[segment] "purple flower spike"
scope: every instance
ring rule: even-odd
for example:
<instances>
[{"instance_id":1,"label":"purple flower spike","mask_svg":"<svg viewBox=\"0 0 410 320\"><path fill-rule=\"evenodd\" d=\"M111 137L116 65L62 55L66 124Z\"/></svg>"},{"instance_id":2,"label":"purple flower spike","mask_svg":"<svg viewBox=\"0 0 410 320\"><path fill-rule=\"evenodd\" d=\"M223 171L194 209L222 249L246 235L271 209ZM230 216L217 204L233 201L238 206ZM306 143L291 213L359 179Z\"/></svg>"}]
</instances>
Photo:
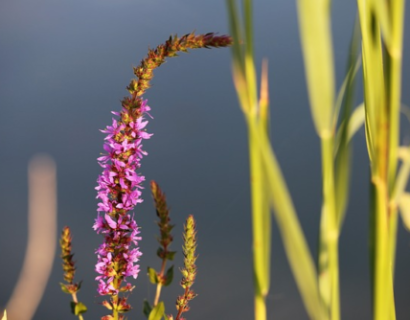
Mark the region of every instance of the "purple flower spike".
<instances>
[{"instance_id":1,"label":"purple flower spike","mask_svg":"<svg viewBox=\"0 0 410 320\"><path fill-rule=\"evenodd\" d=\"M104 172L97 179L98 214L92 229L104 235L106 241L95 251L99 258L95 269L100 275L96 278L99 282L98 291L101 295L111 295L110 302L104 300L102 304L112 311L112 316L105 316L101 319L123 319L123 315L117 315L132 308L126 302L127 298L118 297L118 293L132 290L133 286L126 282L126 278L131 276L136 279L140 270L138 263L141 253L138 247L138 243L141 239L138 226L130 212L137 203L141 203L141 183L146 179L135 172L140 168L141 158L148 154L142 150L142 141L149 138L153 135L145 131L148 121L144 119L145 114L152 118L149 112L150 108L142 97L144 93L150 86L150 81L153 76L153 70L165 62L165 58L177 56L176 52L185 52L189 49L217 47L225 47L232 44L232 39L228 36L218 36L213 33L198 35L191 33L180 38L172 36L164 43L153 50L149 50L148 54L134 70L137 79L132 79L127 89L132 96L122 99L122 110L118 112L112 112L117 118L112 119L112 125L106 127L102 132L107 134L103 147L106 153L97 159Z\"/></svg>"},{"instance_id":2,"label":"purple flower spike","mask_svg":"<svg viewBox=\"0 0 410 320\"><path fill-rule=\"evenodd\" d=\"M117 305L126 298L118 298L118 293L130 291L134 288L125 278L130 277L137 278L140 270L139 261L142 254L139 250L137 242L141 240L139 228L131 212L137 204L142 202L141 193L141 183L145 180L144 176L139 175L135 172L140 168L141 159L148 153L142 150L142 141L153 136L145 131L148 121L144 119L144 114L150 110L146 101L139 97L133 101L132 107L123 104L122 112L113 112L119 119L112 119L112 125L101 131L106 134L103 145L105 152L97 159L103 170L97 180L97 184L98 213L93 228L96 232L104 235L105 240L96 251L98 259L95 268L98 275L95 279L99 282L97 291L101 295L108 295L112 297L109 304L113 306Z\"/></svg>"}]
</instances>

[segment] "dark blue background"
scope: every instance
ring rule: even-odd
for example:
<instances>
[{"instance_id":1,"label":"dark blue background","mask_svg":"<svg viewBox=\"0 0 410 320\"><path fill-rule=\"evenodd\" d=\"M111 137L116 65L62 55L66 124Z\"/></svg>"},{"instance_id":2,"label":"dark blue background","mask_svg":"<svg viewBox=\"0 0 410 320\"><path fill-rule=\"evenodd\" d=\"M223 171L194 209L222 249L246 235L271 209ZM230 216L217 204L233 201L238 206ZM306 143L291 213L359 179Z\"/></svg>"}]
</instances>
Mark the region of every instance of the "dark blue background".
<instances>
[{"instance_id":1,"label":"dark blue background","mask_svg":"<svg viewBox=\"0 0 410 320\"><path fill-rule=\"evenodd\" d=\"M132 70L146 54L147 50L165 41L170 34L218 32L222 34L229 33L225 1L152 0L148 1L134 0L1 0L0 5L0 198L0 306L5 305L17 280L25 252L27 223L27 163L35 153L46 152L55 158L58 168L58 226L70 225L74 235L73 245L78 266L77 278L85 280L79 297L90 309L85 319L96 319L105 313L96 292L94 250L104 240L91 229L96 214L95 181L101 169L95 160L102 151L103 134L98 131L111 122L111 111L120 109L120 101L127 93L125 88L133 76ZM195 51L168 62L155 72L153 86L146 94L154 117L147 129L155 135L144 145L149 154L143 161L141 171L148 180L155 179L165 190L176 227L174 249L180 249L182 224L187 215L193 213L197 219L199 241L198 278L194 287L199 296L191 303L192 309L186 316L190 320L217 319L253 319L252 265L248 160L246 126L239 108L231 77L230 51L225 49ZM255 47L258 70L263 56L269 59L272 129L272 141L291 192L313 254L315 254L321 202L320 147L313 128L307 96L294 1L255 1ZM340 242L342 319L370 319L370 297L367 244L368 240L368 162L364 133L362 129L355 138L351 193L351 201ZM278 231L274 225L272 253L272 287L268 297L269 319L307 319L283 251ZM156 288L148 283L145 273L147 266L158 267L155 216L150 194L147 187L143 194L145 202L136 208L136 219L142 227L142 271L129 301L135 308L129 315L129 319L141 319L142 298L152 299ZM334 1L332 10L334 49L338 86L342 83L349 40L356 14L356 1ZM398 319L407 319L410 314L410 237L400 225L397 257L396 294ZM61 292L58 284L62 279L60 260L56 258L51 278L35 319L74 319L69 310L69 297ZM403 102L410 102L409 27L406 23L403 75ZM174 312L174 300L182 291L177 283L180 276L177 272L174 287L163 290L168 312ZM403 120L403 136L410 137L410 126ZM178 267L182 266L181 252L175 261ZM360 87L356 104L362 100Z\"/></svg>"}]
</instances>

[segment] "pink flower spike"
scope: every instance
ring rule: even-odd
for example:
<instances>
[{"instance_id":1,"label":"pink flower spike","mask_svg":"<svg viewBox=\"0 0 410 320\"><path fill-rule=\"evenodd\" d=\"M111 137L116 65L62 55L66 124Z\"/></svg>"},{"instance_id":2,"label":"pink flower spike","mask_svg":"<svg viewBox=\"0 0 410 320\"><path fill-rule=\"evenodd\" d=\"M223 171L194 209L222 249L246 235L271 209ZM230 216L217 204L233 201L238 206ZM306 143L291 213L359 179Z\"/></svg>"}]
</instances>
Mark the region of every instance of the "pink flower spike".
<instances>
[{"instance_id":1,"label":"pink flower spike","mask_svg":"<svg viewBox=\"0 0 410 320\"><path fill-rule=\"evenodd\" d=\"M127 102L132 100L125 100L121 112L112 112L117 118L112 118L112 124L100 131L106 134L103 145L104 151L97 159L99 164L103 169L102 173L98 176L96 189L97 193L96 198L99 199L97 211L100 213L94 221L93 228L96 232L104 235L105 241L96 249L97 259L95 269L98 274L96 278L98 282L98 294L114 296L122 292L130 291L135 287L127 283L126 277L132 276L135 280L140 270L139 259L142 254L136 246L141 239L138 225L129 213L137 204L142 202L141 193L141 183L146 179L135 172L141 167L141 160L147 153L142 150L142 141L149 138L153 135L145 131L148 121L144 120L144 116L150 109L147 105L147 101L139 97L132 104L133 108L139 108L139 111L128 107Z\"/></svg>"}]
</instances>

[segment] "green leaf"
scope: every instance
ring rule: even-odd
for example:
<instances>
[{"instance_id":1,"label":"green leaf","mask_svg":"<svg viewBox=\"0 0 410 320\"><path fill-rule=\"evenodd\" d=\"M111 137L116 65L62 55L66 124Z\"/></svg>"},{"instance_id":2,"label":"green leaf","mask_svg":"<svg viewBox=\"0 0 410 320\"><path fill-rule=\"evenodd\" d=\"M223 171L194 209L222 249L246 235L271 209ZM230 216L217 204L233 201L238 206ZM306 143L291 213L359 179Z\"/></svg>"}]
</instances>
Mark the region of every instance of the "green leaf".
<instances>
[{"instance_id":1,"label":"green leaf","mask_svg":"<svg viewBox=\"0 0 410 320\"><path fill-rule=\"evenodd\" d=\"M333 121L334 91L334 69L332 45L331 34L330 11L330 5L328 0L319 0L315 1L305 0L297 0L299 23L299 28L301 36L302 48L309 95L311 110L317 132L320 137L326 137L332 134L334 125Z\"/></svg>"},{"instance_id":2,"label":"green leaf","mask_svg":"<svg viewBox=\"0 0 410 320\"><path fill-rule=\"evenodd\" d=\"M287 256L304 304L311 319L320 320L328 318L320 300L317 282L318 277L316 271L315 265L301 227L287 187L276 158L268 139L266 132L263 127L253 120L248 117L249 130L252 131L253 143L259 146L266 174L266 181L269 188L271 204L279 227Z\"/></svg>"},{"instance_id":3,"label":"green leaf","mask_svg":"<svg viewBox=\"0 0 410 320\"><path fill-rule=\"evenodd\" d=\"M66 285L67 284L61 283L60 284L61 289L64 293L71 294L67 288Z\"/></svg>"},{"instance_id":4,"label":"green leaf","mask_svg":"<svg viewBox=\"0 0 410 320\"><path fill-rule=\"evenodd\" d=\"M391 50L392 46L392 37L391 22L389 18L389 11L388 4L386 1L382 0L377 0L373 1L375 9L376 14L379 22L383 37L388 49Z\"/></svg>"},{"instance_id":5,"label":"green leaf","mask_svg":"<svg viewBox=\"0 0 410 320\"><path fill-rule=\"evenodd\" d=\"M152 310L152 308L148 301L146 300L144 300L143 305L143 311L144 315L148 318L148 317Z\"/></svg>"},{"instance_id":6,"label":"green leaf","mask_svg":"<svg viewBox=\"0 0 410 320\"><path fill-rule=\"evenodd\" d=\"M262 155L257 144L249 143L250 163L251 187L252 211L253 257L254 263L254 272L255 291L256 295L260 300L268 294L270 283L270 269L269 271L270 253L269 247L270 241L270 230L269 189L266 180L266 175L263 164ZM249 138L251 142L257 139L252 131L249 131ZM266 132L265 121L259 121L258 125Z\"/></svg>"},{"instance_id":7,"label":"green leaf","mask_svg":"<svg viewBox=\"0 0 410 320\"><path fill-rule=\"evenodd\" d=\"M399 200L399 206L401 215L404 225L409 232L410 230L410 193L406 192L402 194Z\"/></svg>"},{"instance_id":8,"label":"green leaf","mask_svg":"<svg viewBox=\"0 0 410 320\"><path fill-rule=\"evenodd\" d=\"M165 312L165 307L163 302L159 302L151 311L149 315L148 320L160 320L163 316Z\"/></svg>"},{"instance_id":9,"label":"green leaf","mask_svg":"<svg viewBox=\"0 0 410 320\"><path fill-rule=\"evenodd\" d=\"M162 256L164 251L162 247L160 247L158 248L156 253L158 257L162 259L163 258ZM160 241L160 238L158 237L157 236L157 240Z\"/></svg>"},{"instance_id":10,"label":"green leaf","mask_svg":"<svg viewBox=\"0 0 410 320\"><path fill-rule=\"evenodd\" d=\"M79 302L75 304L74 310L74 314L77 316L86 312L87 312L87 307L81 302Z\"/></svg>"},{"instance_id":11,"label":"green leaf","mask_svg":"<svg viewBox=\"0 0 410 320\"><path fill-rule=\"evenodd\" d=\"M409 179L410 173L410 147L402 147L398 149L398 156L403 162L398 172L395 183L392 195L392 204L400 206L400 202L403 201L402 196L405 192L406 187Z\"/></svg>"},{"instance_id":12,"label":"green leaf","mask_svg":"<svg viewBox=\"0 0 410 320\"><path fill-rule=\"evenodd\" d=\"M364 123L365 119L365 110L364 103L362 103L355 109L350 117L348 131L348 140L351 140L352 138L361 127Z\"/></svg>"},{"instance_id":13,"label":"green leaf","mask_svg":"<svg viewBox=\"0 0 410 320\"><path fill-rule=\"evenodd\" d=\"M334 118L335 116L334 122L337 123L338 116L342 107L342 102L345 101L345 105L349 105L349 108L343 108L350 112L350 106L353 102L353 95L349 93L350 90L353 94L354 84L354 79L361 64L361 56L358 56L357 60L355 65L350 65L349 70L348 70L343 83L338 93L335 105L335 111ZM342 121L346 119L347 114L342 114ZM348 64L353 63L353 59L349 59Z\"/></svg>"},{"instance_id":14,"label":"green leaf","mask_svg":"<svg viewBox=\"0 0 410 320\"><path fill-rule=\"evenodd\" d=\"M71 301L70 304L72 313L77 316L81 314L86 312L87 310L87 308L83 303L79 302L77 303L73 301Z\"/></svg>"},{"instance_id":15,"label":"green leaf","mask_svg":"<svg viewBox=\"0 0 410 320\"><path fill-rule=\"evenodd\" d=\"M70 301L70 305L71 311L74 315L75 313L75 309L76 303L74 301Z\"/></svg>"},{"instance_id":16,"label":"green leaf","mask_svg":"<svg viewBox=\"0 0 410 320\"><path fill-rule=\"evenodd\" d=\"M166 279L163 285L165 286L169 286L171 283L173 279L174 272L173 271L174 266L172 266L167 270L166 275Z\"/></svg>"},{"instance_id":17,"label":"green leaf","mask_svg":"<svg viewBox=\"0 0 410 320\"><path fill-rule=\"evenodd\" d=\"M239 101L240 101L240 105L244 113L248 115L251 111L250 94L248 86L248 80L245 75L245 59L243 49L243 45L244 37L242 28L240 24L240 20L237 6L235 0L227 0L228 13L230 25L230 33L233 37L232 54L233 60L233 78Z\"/></svg>"},{"instance_id":18,"label":"green leaf","mask_svg":"<svg viewBox=\"0 0 410 320\"><path fill-rule=\"evenodd\" d=\"M7 314L6 310L4 310L4 314L3 315L2 320L7 320Z\"/></svg>"},{"instance_id":19,"label":"green leaf","mask_svg":"<svg viewBox=\"0 0 410 320\"><path fill-rule=\"evenodd\" d=\"M148 267L148 275L149 279L152 284L158 284L159 282L159 280L156 272L154 268Z\"/></svg>"},{"instance_id":20,"label":"green leaf","mask_svg":"<svg viewBox=\"0 0 410 320\"><path fill-rule=\"evenodd\" d=\"M176 251L171 251L166 254L166 259L172 261L173 261L176 253Z\"/></svg>"},{"instance_id":21,"label":"green leaf","mask_svg":"<svg viewBox=\"0 0 410 320\"><path fill-rule=\"evenodd\" d=\"M164 258L171 261L173 260L176 253L176 251L171 251L167 252L165 256L164 257L164 252L163 248L159 247L161 248L158 248L157 252L157 256L161 258L162 259Z\"/></svg>"},{"instance_id":22,"label":"green leaf","mask_svg":"<svg viewBox=\"0 0 410 320\"><path fill-rule=\"evenodd\" d=\"M377 169L379 159L376 158L376 141L379 141L382 131L378 125L385 124L387 120L387 115L385 106L386 98L386 86L384 76L384 70L383 53L380 30L380 22L372 7L374 3L363 0L357 1L361 27L362 44L363 77L364 83L363 87L364 95L364 100L366 112L365 122L366 128L366 139L369 155L372 165L372 171ZM380 305L376 304L377 308L385 303L380 301Z\"/></svg>"},{"instance_id":23,"label":"green leaf","mask_svg":"<svg viewBox=\"0 0 410 320\"><path fill-rule=\"evenodd\" d=\"M340 108L336 104L336 109L341 108L341 121L335 121L335 123L339 122L340 124L336 137L334 149L335 157L335 187L336 211L336 216L339 232L340 232L349 198L349 190L351 167L351 146L350 141L353 136L364 123L364 105L358 107L352 112L354 102L354 98L356 79L356 73L360 66L361 58L357 58L360 41L360 30L358 21L356 21L350 44L349 56L347 66L346 76L339 95L338 100L340 99ZM323 272L319 271L320 275Z\"/></svg>"}]
</instances>

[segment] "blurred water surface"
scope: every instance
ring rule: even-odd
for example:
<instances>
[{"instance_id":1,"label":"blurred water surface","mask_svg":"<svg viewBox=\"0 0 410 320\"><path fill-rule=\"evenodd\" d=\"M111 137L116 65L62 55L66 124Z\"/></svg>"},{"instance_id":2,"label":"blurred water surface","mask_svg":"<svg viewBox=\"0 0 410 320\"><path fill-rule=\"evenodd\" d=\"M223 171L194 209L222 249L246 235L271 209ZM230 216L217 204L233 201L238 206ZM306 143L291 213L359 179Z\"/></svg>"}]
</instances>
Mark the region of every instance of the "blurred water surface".
<instances>
[{"instance_id":1,"label":"blurred water surface","mask_svg":"<svg viewBox=\"0 0 410 320\"><path fill-rule=\"evenodd\" d=\"M0 306L5 305L17 280L23 260L27 238L27 163L34 154L44 151L56 159L58 180L58 229L69 224L73 233L73 247L78 267L77 278L85 280L78 298L90 308L85 319L96 319L105 314L96 291L94 265L96 261L94 251L103 239L91 229L96 214L95 181L101 169L95 161L102 149L103 134L98 131L111 122L111 110L120 110L120 101L127 93L125 88L133 76L132 70L146 54L147 50L165 41L170 34L218 32L222 34L229 32L224 1L106 0L2 0L0 4L0 165L0 198L1 208L0 241ZM253 319L249 180L246 130L231 81L230 52L226 49L212 49L182 54L156 70L152 88L146 94L154 117L147 129L155 135L144 146L150 155L143 160L141 171L148 180L155 179L166 192L173 221L176 225L174 249L181 247L182 222L192 212L197 219L199 240L198 279L194 288L199 295L192 303L187 319ZM263 56L269 59L272 129L272 140L312 251L315 255L321 199L319 142L314 132L308 105L294 1L279 0L274 2L255 1L255 41L258 70ZM362 130L355 138L354 162L350 206L340 242L342 319L370 319L370 298L367 245L368 203L368 163L364 134ZM268 298L270 319L307 319L288 266L276 226L273 226L272 289ZM155 216L147 182L143 196L146 201L134 210L143 234L141 270L136 289L129 300L134 307L129 319L142 319L142 299L147 297L152 301L155 292L144 274L147 266L158 267ZM355 0L333 2L333 32L338 86L342 82L349 40L355 18ZM408 319L410 312L410 279L410 236L400 227L397 258L396 291L398 319ZM58 282L62 281L61 262L56 258L47 291L33 319L74 319L69 310L69 297L61 292ZM410 104L409 21L406 22L403 79L403 102ZM168 312L174 312L174 300L183 291L177 284L179 277L177 273L174 287L163 290ZM403 121L403 135L410 137L410 126ZM176 256L177 268L182 265L182 253ZM360 87L357 102L362 100Z\"/></svg>"}]
</instances>

